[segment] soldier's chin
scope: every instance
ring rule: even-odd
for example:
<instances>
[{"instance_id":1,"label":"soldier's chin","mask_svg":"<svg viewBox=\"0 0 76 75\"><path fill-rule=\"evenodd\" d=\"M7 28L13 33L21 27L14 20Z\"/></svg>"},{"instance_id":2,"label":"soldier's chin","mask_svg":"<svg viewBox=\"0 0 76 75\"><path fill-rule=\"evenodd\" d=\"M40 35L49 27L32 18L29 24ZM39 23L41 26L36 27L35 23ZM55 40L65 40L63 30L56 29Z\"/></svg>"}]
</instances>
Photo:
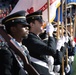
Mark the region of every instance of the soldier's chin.
<instances>
[{"instance_id":1,"label":"soldier's chin","mask_svg":"<svg viewBox=\"0 0 76 75\"><path fill-rule=\"evenodd\" d=\"M43 30L43 28L41 26L41 30Z\"/></svg>"},{"instance_id":2,"label":"soldier's chin","mask_svg":"<svg viewBox=\"0 0 76 75\"><path fill-rule=\"evenodd\" d=\"M22 37L24 38L28 38L28 34L24 36Z\"/></svg>"},{"instance_id":3,"label":"soldier's chin","mask_svg":"<svg viewBox=\"0 0 76 75\"><path fill-rule=\"evenodd\" d=\"M44 30L41 26L41 31L43 34Z\"/></svg>"}]
</instances>

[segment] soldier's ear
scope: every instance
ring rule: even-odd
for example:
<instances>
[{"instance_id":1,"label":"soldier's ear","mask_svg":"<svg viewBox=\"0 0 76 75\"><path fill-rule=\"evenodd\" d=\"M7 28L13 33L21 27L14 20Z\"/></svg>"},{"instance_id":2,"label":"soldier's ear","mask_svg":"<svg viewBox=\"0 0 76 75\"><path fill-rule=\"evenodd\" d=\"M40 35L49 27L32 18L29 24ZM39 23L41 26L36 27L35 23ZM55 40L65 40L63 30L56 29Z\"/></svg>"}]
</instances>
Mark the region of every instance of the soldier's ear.
<instances>
[{"instance_id":1,"label":"soldier's ear","mask_svg":"<svg viewBox=\"0 0 76 75\"><path fill-rule=\"evenodd\" d=\"M30 27L34 26L34 25L31 21L30 26Z\"/></svg>"}]
</instances>

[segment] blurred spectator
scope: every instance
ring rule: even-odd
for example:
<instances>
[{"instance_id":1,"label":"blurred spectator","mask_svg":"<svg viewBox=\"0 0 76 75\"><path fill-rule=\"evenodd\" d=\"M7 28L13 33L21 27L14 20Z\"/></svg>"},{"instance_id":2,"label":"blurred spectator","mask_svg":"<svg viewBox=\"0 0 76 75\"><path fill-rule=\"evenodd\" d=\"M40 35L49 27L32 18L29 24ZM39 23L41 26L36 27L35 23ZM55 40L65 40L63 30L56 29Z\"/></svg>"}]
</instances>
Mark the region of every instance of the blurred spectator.
<instances>
[{"instance_id":1,"label":"blurred spectator","mask_svg":"<svg viewBox=\"0 0 76 75\"><path fill-rule=\"evenodd\" d=\"M12 10L18 1L19 0L0 0L0 23L2 19L2 18L6 17Z\"/></svg>"}]
</instances>

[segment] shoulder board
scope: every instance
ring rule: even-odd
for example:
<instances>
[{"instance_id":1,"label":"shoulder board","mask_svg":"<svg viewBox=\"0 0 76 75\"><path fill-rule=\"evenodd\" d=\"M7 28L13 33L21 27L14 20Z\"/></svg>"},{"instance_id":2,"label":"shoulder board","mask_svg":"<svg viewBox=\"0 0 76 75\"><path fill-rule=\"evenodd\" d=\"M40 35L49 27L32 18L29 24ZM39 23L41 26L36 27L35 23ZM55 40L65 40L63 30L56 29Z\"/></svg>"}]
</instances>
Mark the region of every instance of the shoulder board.
<instances>
[{"instance_id":1,"label":"shoulder board","mask_svg":"<svg viewBox=\"0 0 76 75\"><path fill-rule=\"evenodd\" d=\"M0 34L0 48L6 46L7 44L2 36Z\"/></svg>"}]
</instances>

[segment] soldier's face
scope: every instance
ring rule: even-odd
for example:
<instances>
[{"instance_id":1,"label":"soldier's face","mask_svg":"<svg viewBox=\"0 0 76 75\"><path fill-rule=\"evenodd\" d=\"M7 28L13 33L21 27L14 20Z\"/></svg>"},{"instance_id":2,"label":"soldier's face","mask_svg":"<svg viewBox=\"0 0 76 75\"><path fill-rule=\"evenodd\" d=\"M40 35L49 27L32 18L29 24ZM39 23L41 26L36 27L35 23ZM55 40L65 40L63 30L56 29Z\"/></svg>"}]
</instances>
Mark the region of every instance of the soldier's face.
<instances>
[{"instance_id":1,"label":"soldier's face","mask_svg":"<svg viewBox=\"0 0 76 75\"><path fill-rule=\"evenodd\" d=\"M38 21L39 20L35 20L33 24L34 33L35 31L37 34L41 33L43 29L42 28L43 23Z\"/></svg>"},{"instance_id":2,"label":"soldier's face","mask_svg":"<svg viewBox=\"0 0 76 75\"><path fill-rule=\"evenodd\" d=\"M27 36L29 32L29 27L24 27L23 25L19 24L18 25L14 27L14 33L16 36L23 37Z\"/></svg>"}]
</instances>

